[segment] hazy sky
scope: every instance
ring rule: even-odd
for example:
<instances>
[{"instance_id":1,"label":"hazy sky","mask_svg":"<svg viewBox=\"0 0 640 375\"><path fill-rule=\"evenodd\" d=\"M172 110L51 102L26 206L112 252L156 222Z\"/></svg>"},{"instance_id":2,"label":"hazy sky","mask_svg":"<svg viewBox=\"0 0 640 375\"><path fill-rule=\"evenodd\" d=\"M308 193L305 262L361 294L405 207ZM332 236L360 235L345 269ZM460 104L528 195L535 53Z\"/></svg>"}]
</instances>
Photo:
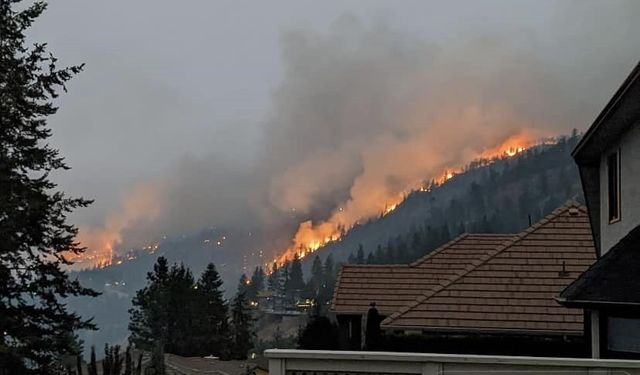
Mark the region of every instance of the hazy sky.
<instances>
[{"instance_id":1,"label":"hazy sky","mask_svg":"<svg viewBox=\"0 0 640 375\"><path fill-rule=\"evenodd\" d=\"M31 31L32 39L46 42L63 64L86 63L85 71L69 83L69 93L61 97L61 110L51 121L54 144L60 147L72 170L56 177L66 192L96 199L94 205L75 214L74 221L100 227L111 212L118 210L124 197L137 186L157 183L174 192L159 198L211 195L202 211L220 211L237 202L265 199L274 192L286 198L290 192L273 182L256 182L236 170L256 171L264 161L266 170L284 181L301 165L315 165L312 158L284 164L278 158L302 158L299 150L283 154L268 148L288 148L283 142L314 142L317 132L301 132L298 139L287 115L306 103L296 96L342 89L330 80L334 66L346 61L372 61L375 68L361 79L369 83L379 74L392 74L397 67L413 72L402 77L402 89L412 90L412 94L394 96L390 79L370 85L384 93L376 107L399 98L414 100L416 89L411 83L430 75L428 97L435 98L441 91L449 98L456 97L447 87L462 87L468 95L461 100L489 102L502 92L515 98L494 103L493 107L509 109L496 122L521 117L528 127L543 129L545 133L565 133L574 127L584 130L640 57L640 2L628 1L318 1L104 1L66 0L53 2ZM357 178L365 174L368 149L355 137L346 150L331 151L336 163L354 156L339 175L317 174L342 181L323 192L310 192L301 199L353 196ZM170 213L181 221L193 216L195 223L213 218L171 206ZM378 143L395 129L381 125L379 130L370 130ZM254 194L247 185L264 183L271 192ZM412 125L402 129L419 137L429 135ZM206 175L196 189L183 185L183 180L197 180ZM344 118L358 122L363 118L351 115L327 120L349 123ZM399 63L393 58L396 41L399 56L410 56ZM331 130L337 137L350 125ZM348 73L350 68L337 67L335 72ZM314 79L300 83L307 74ZM322 112L314 107L310 116Z\"/></svg>"}]
</instances>

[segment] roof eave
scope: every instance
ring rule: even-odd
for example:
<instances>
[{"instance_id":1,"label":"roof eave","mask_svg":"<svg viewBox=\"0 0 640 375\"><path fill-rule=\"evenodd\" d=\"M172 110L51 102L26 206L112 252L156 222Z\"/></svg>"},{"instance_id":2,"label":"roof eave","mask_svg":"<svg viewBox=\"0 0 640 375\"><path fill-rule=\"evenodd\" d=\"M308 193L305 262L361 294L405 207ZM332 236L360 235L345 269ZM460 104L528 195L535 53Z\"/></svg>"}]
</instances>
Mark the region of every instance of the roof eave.
<instances>
[{"instance_id":1,"label":"roof eave","mask_svg":"<svg viewBox=\"0 0 640 375\"><path fill-rule=\"evenodd\" d=\"M448 327L422 326L413 326L409 325L395 326L383 325L381 328L388 331L401 330L405 331L418 330L430 333L468 334L498 334L521 335L559 335L574 335L579 336L583 335L583 330L542 330L520 329L480 328L464 328L458 327L454 328Z\"/></svg>"},{"instance_id":2,"label":"roof eave","mask_svg":"<svg viewBox=\"0 0 640 375\"><path fill-rule=\"evenodd\" d=\"M591 142L595 135L602 126L603 123L609 119L609 118L616 109L621 100L630 88L640 80L640 61L631 72L620 87L616 91L613 96L609 101L593 123L578 143L574 148L571 154L578 165L583 165L581 164L592 162L586 153Z\"/></svg>"}]
</instances>

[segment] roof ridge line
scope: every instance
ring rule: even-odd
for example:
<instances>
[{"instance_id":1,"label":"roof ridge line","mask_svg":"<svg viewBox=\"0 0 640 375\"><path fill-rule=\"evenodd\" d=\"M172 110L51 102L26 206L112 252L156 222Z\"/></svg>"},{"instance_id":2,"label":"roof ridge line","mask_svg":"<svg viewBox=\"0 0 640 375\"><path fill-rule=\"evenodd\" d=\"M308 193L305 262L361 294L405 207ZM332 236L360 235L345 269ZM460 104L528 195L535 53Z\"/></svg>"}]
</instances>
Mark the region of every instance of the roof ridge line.
<instances>
[{"instance_id":1,"label":"roof ridge line","mask_svg":"<svg viewBox=\"0 0 640 375\"><path fill-rule=\"evenodd\" d=\"M437 254L450 247L454 244L471 235L465 231L456 237L441 245L427 254L408 264L409 267L415 267L423 263L428 259L436 254Z\"/></svg>"},{"instance_id":2,"label":"roof ridge line","mask_svg":"<svg viewBox=\"0 0 640 375\"><path fill-rule=\"evenodd\" d=\"M381 323L381 325L387 325L415 307L463 277L467 274L487 261L504 249L510 244L516 241L515 237L514 239L504 241L509 243L499 245L490 253L482 256L479 261L474 261L469 265L466 266L462 271L458 271L455 276L440 283L434 288L418 296L414 301L395 312L386 318Z\"/></svg>"},{"instance_id":3,"label":"roof ridge line","mask_svg":"<svg viewBox=\"0 0 640 375\"><path fill-rule=\"evenodd\" d=\"M551 221L551 219L555 218L569 209L573 207L580 206L575 200L569 200L563 205L554 210L549 214L523 231L517 234L512 238L504 243L496 247L491 253L483 255L480 259L472 262L461 271L457 272L456 276L441 283L437 286L429 291L419 296L412 302L390 315L381 322L381 325L387 325L404 314L449 286L488 261L509 247L514 245L532 232Z\"/></svg>"}]
</instances>

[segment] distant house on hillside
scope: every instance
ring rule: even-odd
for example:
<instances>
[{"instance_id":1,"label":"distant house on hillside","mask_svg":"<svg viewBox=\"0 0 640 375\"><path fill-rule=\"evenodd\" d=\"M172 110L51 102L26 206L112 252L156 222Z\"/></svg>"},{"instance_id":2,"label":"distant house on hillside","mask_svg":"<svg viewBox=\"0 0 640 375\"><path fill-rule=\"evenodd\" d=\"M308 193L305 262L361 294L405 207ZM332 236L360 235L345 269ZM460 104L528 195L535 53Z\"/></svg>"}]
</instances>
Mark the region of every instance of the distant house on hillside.
<instances>
[{"instance_id":1,"label":"distant house on hillside","mask_svg":"<svg viewBox=\"0 0 640 375\"><path fill-rule=\"evenodd\" d=\"M640 110L640 64L638 64L601 113L573 151L574 158L579 167L597 251L598 261L560 294L559 302L566 306L584 309L589 317L589 324L585 333L590 339L592 357L597 358L640 358Z\"/></svg>"},{"instance_id":2,"label":"distant house on hillside","mask_svg":"<svg viewBox=\"0 0 640 375\"><path fill-rule=\"evenodd\" d=\"M553 298L596 260L586 209L576 203L568 203L518 235L463 235L414 263L404 266L345 266L339 276L332 307L337 316L342 336L349 338L347 347L355 350L360 343L358 328L370 302L376 302L382 315L386 316L381 325L388 339L385 349L439 352L538 355L584 355L583 336L583 315L581 311L563 308Z\"/></svg>"}]
</instances>

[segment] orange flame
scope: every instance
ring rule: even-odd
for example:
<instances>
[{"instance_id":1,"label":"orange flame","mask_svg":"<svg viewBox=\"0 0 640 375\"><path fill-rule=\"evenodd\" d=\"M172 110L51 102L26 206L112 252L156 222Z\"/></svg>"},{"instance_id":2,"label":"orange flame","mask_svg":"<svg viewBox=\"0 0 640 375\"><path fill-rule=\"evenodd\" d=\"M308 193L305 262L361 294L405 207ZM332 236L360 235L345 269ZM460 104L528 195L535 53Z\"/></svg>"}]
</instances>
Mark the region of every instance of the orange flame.
<instances>
[{"instance_id":1,"label":"orange flame","mask_svg":"<svg viewBox=\"0 0 640 375\"><path fill-rule=\"evenodd\" d=\"M359 222L350 223L346 220L343 207L339 207L326 221L318 223L310 221L302 222L292 240L292 244L287 248L281 251L274 261L277 265L281 265L292 259L295 255L302 258L312 253L321 247L335 241L339 241L344 232ZM508 138L498 145L477 154L475 160L486 160L487 165L501 158L507 158L516 156L531 147L541 144L554 143L549 139L535 141L531 134L524 132ZM380 210L382 216L389 214L396 209L406 196L403 191L393 196L382 199ZM436 185L442 184L464 171L464 166L457 166L451 168L447 168L434 179ZM429 187L419 184L415 186L410 186L407 190L408 192L416 190L427 191ZM364 217L359 220L365 220L369 217Z\"/></svg>"},{"instance_id":2,"label":"orange flame","mask_svg":"<svg viewBox=\"0 0 640 375\"><path fill-rule=\"evenodd\" d=\"M78 256L69 256L70 261L76 263L76 267L93 267L102 268L112 264L114 260L114 249L122 240L122 231L132 223L155 218L160 214L160 193L157 187L152 184L139 185L126 195L118 212L111 213L102 226L80 226L77 238L79 243L87 248L86 252ZM149 246L149 249L155 251L157 244Z\"/></svg>"}]
</instances>

